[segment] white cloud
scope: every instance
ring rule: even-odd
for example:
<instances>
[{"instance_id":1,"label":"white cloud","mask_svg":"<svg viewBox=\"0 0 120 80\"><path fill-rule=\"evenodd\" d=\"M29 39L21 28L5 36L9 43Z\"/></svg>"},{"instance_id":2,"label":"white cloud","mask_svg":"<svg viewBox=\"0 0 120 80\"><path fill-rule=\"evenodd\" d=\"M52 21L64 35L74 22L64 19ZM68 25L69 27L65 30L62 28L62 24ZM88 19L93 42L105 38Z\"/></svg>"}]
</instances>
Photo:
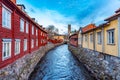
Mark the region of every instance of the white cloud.
<instances>
[{"instance_id":1,"label":"white cloud","mask_svg":"<svg viewBox=\"0 0 120 80\"><path fill-rule=\"evenodd\" d=\"M90 14L86 17L85 17L81 20L80 21L82 24L82 26L88 25L90 23L96 23L94 24L98 25L104 22L104 18L105 19L113 15L116 9L117 10L119 7L120 9L120 0L107 0L107 1L103 3L106 5L102 5L101 3L102 7L96 6L96 8L92 13L88 13Z\"/></svg>"},{"instance_id":2,"label":"white cloud","mask_svg":"<svg viewBox=\"0 0 120 80\"><path fill-rule=\"evenodd\" d=\"M31 4L31 5L26 1L24 1L25 7L26 5L26 10L30 16L36 18L36 19L40 25L44 25L42 26L47 27L49 25L54 25L58 28L60 33L66 33L67 31L67 25L70 24L72 25L73 30L76 29L78 30L80 26L85 26L89 24L90 23L94 23L98 24L102 23L104 19L112 15L113 13L114 15L114 11L120 7L120 0L105 0L105 2L104 0L100 1L94 3L97 4L101 4L97 6L94 6L94 8L89 7L92 6L93 6L94 1L93 3L92 1L91 5L88 1L88 3L84 3L83 6L77 5L78 2L73 0L74 3L72 3L69 5L66 6L68 7L72 7L67 9L69 9L73 8L73 6L78 8L79 7L81 8L76 10L78 10L78 13L77 13L74 14L70 16L68 13L68 16L65 16L54 10L45 9L37 8ZM80 14L84 14L86 15L81 15L78 17L77 18L71 16L77 16L77 14L79 14L79 9L80 10ZM62 4L62 2L59 2L59 4ZM22 4L22 0L20 0L21 2ZM86 1L88 0L83 0ZM102 1L103 1L104 1L103 3ZM90 8L90 12L89 10ZM86 7L83 7L84 6Z\"/></svg>"},{"instance_id":3,"label":"white cloud","mask_svg":"<svg viewBox=\"0 0 120 80\"><path fill-rule=\"evenodd\" d=\"M67 17L63 15L58 12L53 10L43 9L36 8L31 5L27 4L26 8L28 8L26 10L29 16L30 14L30 17L35 18L36 18L37 22L41 25L43 25L43 27L47 27L49 25L53 25L60 30L59 31L60 34L67 33L67 29L68 31L67 26L69 24L71 24L73 28L74 29L78 29L78 28L77 24L78 26L77 22L76 24L72 24L70 23L75 23L76 22L74 17ZM33 11L34 9L34 12L31 12L31 9Z\"/></svg>"}]
</instances>

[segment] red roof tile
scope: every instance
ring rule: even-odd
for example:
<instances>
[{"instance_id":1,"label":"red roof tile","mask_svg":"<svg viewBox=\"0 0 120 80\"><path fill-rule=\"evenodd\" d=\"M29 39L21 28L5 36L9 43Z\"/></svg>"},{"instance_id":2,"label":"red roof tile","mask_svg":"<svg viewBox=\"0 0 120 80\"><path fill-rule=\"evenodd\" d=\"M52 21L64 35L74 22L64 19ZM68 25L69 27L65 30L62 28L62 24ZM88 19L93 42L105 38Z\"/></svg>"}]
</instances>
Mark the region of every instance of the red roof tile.
<instances>
[{"instance_id":1,"label":"red roof tile","mask_svg":"<svg viewBox=\"0 0 120 80\"><path fill-rule=\"evenodd\" d=\"M87 25L87 26L82 28L82 33L84 33L93 29L97 27L93 24L91 24Z\"/></svg>"}]
</instances>

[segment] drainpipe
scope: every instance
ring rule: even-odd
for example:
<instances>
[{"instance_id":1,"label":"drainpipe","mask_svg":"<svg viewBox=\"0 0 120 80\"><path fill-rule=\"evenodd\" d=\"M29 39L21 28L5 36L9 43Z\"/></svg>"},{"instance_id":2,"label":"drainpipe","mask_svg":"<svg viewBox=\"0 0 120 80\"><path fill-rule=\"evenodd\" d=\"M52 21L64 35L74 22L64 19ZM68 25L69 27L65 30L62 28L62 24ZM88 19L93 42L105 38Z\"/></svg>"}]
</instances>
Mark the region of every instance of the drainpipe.
<instances>
[{"instance_id":1,"label":"drainpipe","mask_svg":"<svg viewBox=\"0 0 120 80\"><path fill-rule=\"evenodd\" d=\"M102 52L104 53L105 48L104 45L104 27L102 27L102 35L101 33L102 37Z\"/></svg>"},{"instance_id":2,"label":"drainpipe","mask_svg":"<svg viewBox=\"0 0 120 80\"><path fill-rule=\"evenodd\" d=\"M118 55L120 58L120 40L119 42L120 36L120 17L118 17Z\"/></svg>"},{"instance_id":3,"label":"drainpipe","mask_svg":"<svg viewBox=\"0 0 120 80\"><path fill-rule=\"evenodd\" d=\"M94 25L93 28L93 49L95 52L96 49L96 45L95 47L96 43L95 45L96 41L96 37L95 33L96 35L96 30L94 30Z\"/></svg>"},{"instance_id":4,"label":"drainpipe","mask_svg":"<svg viewBox=\"0 0 120 80\"><path fill-rule=\"evenodd\" d=\"M81 32L81 47L83 47L83 34Z\"/></svg>"},{"instance_id":5,"label":"drainpipe","mask_svg":"<svg viewBox=\"0 0 120 80\"><path fill-rule=\"evenodd\" d=\"M93 31L93 50L96 50L96 31Z\"/></svg>"}]
</instances>

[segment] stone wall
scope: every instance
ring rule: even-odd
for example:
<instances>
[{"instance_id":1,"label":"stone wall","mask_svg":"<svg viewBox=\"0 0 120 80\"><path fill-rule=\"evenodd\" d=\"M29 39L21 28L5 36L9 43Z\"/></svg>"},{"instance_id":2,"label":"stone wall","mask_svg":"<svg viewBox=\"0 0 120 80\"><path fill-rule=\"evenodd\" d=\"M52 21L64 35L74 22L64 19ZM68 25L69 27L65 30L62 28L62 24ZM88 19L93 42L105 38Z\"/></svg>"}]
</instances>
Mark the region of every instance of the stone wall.
<instances>
[{"instance_id":1,"label":"stone wall","mask_svg":"<svg viewBox=\"0 0 120 80\"><path fill-rule=\"evenodd\" d=\"M79 61L83 63L91 73L97 80L120 80L120 58L113 56L105 54L91 50L83 48L77 48L73 46L70 46L69 44L69 49L79 60Z\"/></svg>"},{"instance_id":2,"label":"stone wall","mask_svg":"<svg viewBox=\"0 0 120 80\"><path fill-rule=\"evenodd\" d=\"M54 44L49 44L45 46L40 48L40 49L24 56L13 63L7 66L0 70L0 80L27 80L30 74L34 69L34 68L36 65L45 54L45 53L51 49L52 49L57 46L61 44L52 45Z\"/></svg>"}]
</instances>

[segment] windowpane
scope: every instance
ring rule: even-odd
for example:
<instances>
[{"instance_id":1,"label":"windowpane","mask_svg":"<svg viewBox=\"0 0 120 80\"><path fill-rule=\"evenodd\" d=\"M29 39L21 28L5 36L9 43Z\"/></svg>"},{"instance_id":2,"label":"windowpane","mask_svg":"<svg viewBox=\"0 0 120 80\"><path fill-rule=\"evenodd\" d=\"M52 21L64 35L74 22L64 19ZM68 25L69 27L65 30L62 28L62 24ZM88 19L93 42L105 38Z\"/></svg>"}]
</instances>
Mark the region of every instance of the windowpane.
<instances>
[{"instance_id":1,"label":"windowpane","mask_svg":"<svg viewBox=\"0 0 120 80\"><path fill-rule=\"evenodd\" d=\"M24 32L24 20L22 19L20 19L20 31Z\"/></svg>"},{"instance_id":2,"label":"windowpane","mask_svg":"<svg viewBox=\"0 0 120 80\"><path fill-rule=\"evenodd\" d=\"M26 23L26 33L28 33L28 25L29 25L27 21Z\"/></svg>"},{"instance_id":3,"label":"windowpane","mask_svg":"<svg viewBox=\"0 0 120 80\"><path fill-rule=\"evenodd\" d=\"M19 54L20 52L20 39L16 39L15 44L15 54Z\"/></svg>"},{"instance_id":4,"label":"windowpane","mask_svg":"<svg viewBox=\"0 0 120 80\"><path fill-rule=\"evenodd\" d=\"M93 34L90 34L90 42L93 42Z\"/></svg>"},{"instance_id":5,"label":"windowpane","mask_svg":"<svg viewBox=\"0 0 120 80\"><path fill-rule=\"evenodd\" d=\"M101 32L98 32L97 35L98 40L98 44L101 44L102 43L102 39Z\"/></svg>"},{"instance_id":6,"label":"windowpane","mask_svg":"<svg viewBox=\"0 0 120 80\"><path fill-rule=\"evenodd\" d=\"M4 60L10 57L11 55L11 40L9 39L3 39L3 45L2 49L3 47L2 51L3 49L2 54L3 58L2 56L3 60Z\"/></svg>"},{"instance_id":7,"label":"windowpane","mask_svg":"<svg viewBox=\"0 0 120 80\"><path fill-rule=\"evenodd\" d=\"M114 30L112 30L114 29L110 30L106 33L108 33L108 44L114 44Z\"/></svg>"},{"instance_id":8,"label":"windowpane","mask_svg":"<svg viewBox=\"0 0 120 80\"><path fill-rule=\"evenodd\" d=\"M34 46L34 40L32 38L31 43L31 48L35 47Z\"/></svg>"},{"instance_id":9,"label":"windowpane","mask_svg":"<svg viewBox=\"0 0 120 80\"><path fill-rule=\"evenodd\" d=\"M34 34L34 26L32 26L32 34Z\"/></svg>"},{"instance_id":10,"label":"windowpane","mask_svg":"<svg viewBox=\"0 0 120 80\"><path fill-rule=\"evenodd\" d=\"M11 27L11 12L5 8L3 6L2 11L2 15L3 13L2 18L2 26L10 29Z\"/></svg>"},{"instance_id":11,"label":"windowpane","mask_svg":"<svg viewBox=\"0 0 120 80\"><path fill-rule=\"evenodd\" d=\"M4 57L6 57L6 47L7 49L6 44L5 42L3 45L4 47L3 51L4 49L3 54L4 52Z\"/></svg>"},{"instance_id":12,"label":"windowpane","mask_svg":"<svg viewBox=\"0 0 120 80\"><path fill-rule=\"evenodd\" d=\"M38 29L36 29L36 37L38 34Z\"/></svg>"},{"instance_id":13,"label":"windowpane","mask_svg":"<svg viewBox=\"0 0 120 80\"><path fill-rule=\"evenodd\" d=\"M27 49L27 39L24 39L24 51L28 50Z\"/></svg>"}]
</instances>

